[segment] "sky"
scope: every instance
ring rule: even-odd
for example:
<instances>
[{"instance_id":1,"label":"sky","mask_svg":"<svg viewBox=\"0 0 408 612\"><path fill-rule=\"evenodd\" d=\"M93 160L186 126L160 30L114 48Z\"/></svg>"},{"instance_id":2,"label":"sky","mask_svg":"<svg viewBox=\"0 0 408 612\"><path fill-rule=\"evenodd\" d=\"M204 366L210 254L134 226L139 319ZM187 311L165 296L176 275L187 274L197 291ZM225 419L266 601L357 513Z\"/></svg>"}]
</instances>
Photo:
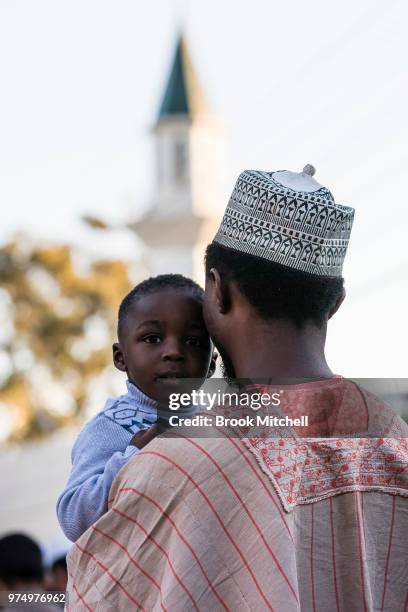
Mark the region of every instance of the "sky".
<instances>
[{"instance_id":1,"label":"sky","mask_svg":"<svg viewBox=\"0 0 408 612\"><path fill-rule=\"evenodd\" d=\"M178 27L182 24L193 61L212 109L226 130L225 197L232 189L235 178L243 168L300 171L307 162L317 167L316 179L331 190L338 202L356 208L355 224L344 271L348 298L330 326L328 357L336 371L352 376L406 377L406 331L408 256L406 249L408 210L405 185L408 133L407 35L408 4L403 1L345 0L341 3L262 0L241 1L223 0L148 0L1 0L0 5L0 201L2 217L0 243L22 231L40 239L96 241L78 222L82 214L95 214L117 224L140 215L154 198L153 127L172 56ZM121 254L134 255L132 237L120 240Z\"/></svg>"}]
</instances>

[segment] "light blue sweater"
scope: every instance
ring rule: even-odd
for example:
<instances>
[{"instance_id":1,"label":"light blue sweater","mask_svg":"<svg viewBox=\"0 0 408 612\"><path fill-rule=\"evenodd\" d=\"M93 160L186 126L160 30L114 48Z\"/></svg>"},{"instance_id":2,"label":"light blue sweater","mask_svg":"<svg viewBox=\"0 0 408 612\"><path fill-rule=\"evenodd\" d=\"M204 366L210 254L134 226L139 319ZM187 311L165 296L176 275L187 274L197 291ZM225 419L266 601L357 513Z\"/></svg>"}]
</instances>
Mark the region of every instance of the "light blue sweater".
<instances>
[{"instance_id":1,"label":"light blue sweater","mask_svg":"<svg viewBox=\"0 0 408 612\"><path fill-rule=\"evenodd\" d=\"M157 402L147 396L132 383L127 382L128 393L117 398L108 400L103 410L92 419L79 434L72 451L72 469L68 482L57 503L57 514L61 527L68 539L75 541L108 510L108 497L112 482L120 470L139 449L129 444L134 434L141 429L149 428L157 419Z\"/></svg>"}]
</instances>

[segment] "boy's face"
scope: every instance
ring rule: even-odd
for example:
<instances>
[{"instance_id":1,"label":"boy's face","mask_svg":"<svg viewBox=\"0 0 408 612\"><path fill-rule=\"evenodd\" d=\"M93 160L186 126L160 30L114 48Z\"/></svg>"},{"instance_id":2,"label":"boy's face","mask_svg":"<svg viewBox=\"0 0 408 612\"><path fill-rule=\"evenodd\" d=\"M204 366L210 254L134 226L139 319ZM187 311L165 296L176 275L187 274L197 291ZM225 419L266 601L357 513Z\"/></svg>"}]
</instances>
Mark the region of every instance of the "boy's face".
<instances>
[{"instance_id":1,"label":"boy's face","mask_svg":"<svg viewBox=\"0 0 408 612\"><path fill-rule=\"evenodd\" d=\"M212 360L213 348L204 323L201 304L188 289L174 289L168 288L144 295L136 299L132 308L121 325L119 341L113 345L113 358L115 366L120 370L127 372L129 380L134 383L148 396L159 401L166 402L170 393L175 391L183 378L192 378L204 380L207 376Z\"/></svg>"}]
</instances>

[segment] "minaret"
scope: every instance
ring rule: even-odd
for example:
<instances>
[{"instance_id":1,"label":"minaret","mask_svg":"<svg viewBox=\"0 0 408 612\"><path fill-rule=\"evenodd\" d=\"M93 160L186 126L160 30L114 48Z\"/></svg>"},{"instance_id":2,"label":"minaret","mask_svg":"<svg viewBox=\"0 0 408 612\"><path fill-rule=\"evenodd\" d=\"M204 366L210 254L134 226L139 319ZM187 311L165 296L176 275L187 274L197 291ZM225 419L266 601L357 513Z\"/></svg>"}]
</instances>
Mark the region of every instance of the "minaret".
<instances>
[{"instance_id":1,"label":"minaret","mask_svg":"<svg viewBox=\"0 0 408 612\"><path fill-rule=\"evenodd\" d=\"M221 129L209 112L206 100L195 73L184 38L181 34L178 39L172 65L153 132L156 146L156 185L151 207L146 215L132 226L146 246L148 264L151 274L178 272L203 282L203 255L206 244L211 241L221 217L223 201L220 180L224 168L221 149Z\"/></svg>"}]
</instances>

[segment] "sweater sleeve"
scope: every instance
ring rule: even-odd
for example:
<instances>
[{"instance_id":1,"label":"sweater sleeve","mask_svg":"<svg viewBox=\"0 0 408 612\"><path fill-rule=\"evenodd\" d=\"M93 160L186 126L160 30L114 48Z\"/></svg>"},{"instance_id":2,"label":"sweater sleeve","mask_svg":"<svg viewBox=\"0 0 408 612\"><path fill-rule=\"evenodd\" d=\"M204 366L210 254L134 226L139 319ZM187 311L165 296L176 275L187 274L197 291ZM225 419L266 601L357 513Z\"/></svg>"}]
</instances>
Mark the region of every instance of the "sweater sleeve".
<instances>
[{"instance_id":1,"label":"sweater sleeve","mask_svg":"<svg viewBox=\"0 0 408 612\"><path fill-rule=\"evenodd\" d=\"M128 445L133 435L126 430L101 414L88 423L77 439L72 451L72 469L67 485L57 501L57 514L61 527L67 538L74 542L94 523L107 511L109 492L113 481L120 470L133 455L139 450L135 447Z\"/></svg>"}]
</instances>

